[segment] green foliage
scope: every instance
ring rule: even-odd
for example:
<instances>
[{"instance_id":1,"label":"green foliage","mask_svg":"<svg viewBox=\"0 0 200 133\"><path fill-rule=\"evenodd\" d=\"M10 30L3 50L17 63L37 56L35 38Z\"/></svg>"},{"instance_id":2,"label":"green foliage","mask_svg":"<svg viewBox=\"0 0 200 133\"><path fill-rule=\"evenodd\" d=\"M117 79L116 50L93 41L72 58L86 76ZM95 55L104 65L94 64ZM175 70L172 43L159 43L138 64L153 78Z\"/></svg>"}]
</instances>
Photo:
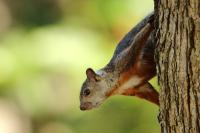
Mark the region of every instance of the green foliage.
<instances>
[{"instance_id":1,"label":"green foliage","mask_svg":"<svg viewBox=\"0 0 200 133\"><path fill-rule=\"evenodd\" d=\"M23 3L17 3L8 4L13 12L15 25L1 37L0 54L0 96L5 97L16 104L24 114L28 114L28 119L33 125L33 131L37 133L124 133L154 133L159 132L159 126L157 121L158 107L152 104L138 98L117 96L113 97L108 100L100 108L86 112L79 111L79 95L80 87L85 78L85 71L87 67L92 67L96 70L106 65L112 56L115 47L117 43L128 30L142 18L153 9L152 4L149 0L143 0L139 1L135 0L87 0L83 1L79 0L57 0L19 0ZM157 88L156 79L154 79L150 82ZM34 26L28 30L27 29L30 25ZM50 23L53 25L48 25Z\"/></svg>"}]
</instances>

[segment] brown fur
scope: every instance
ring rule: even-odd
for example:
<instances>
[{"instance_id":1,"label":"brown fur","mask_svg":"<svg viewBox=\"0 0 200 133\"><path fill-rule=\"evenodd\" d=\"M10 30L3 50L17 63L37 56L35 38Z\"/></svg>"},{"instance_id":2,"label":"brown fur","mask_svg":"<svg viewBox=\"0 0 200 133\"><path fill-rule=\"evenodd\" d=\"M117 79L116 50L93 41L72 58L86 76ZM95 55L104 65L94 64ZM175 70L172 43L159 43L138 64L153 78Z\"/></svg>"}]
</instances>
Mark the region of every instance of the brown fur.
<instances>
[{"instance_id":1,"label":"brown fur","mask_svg":"<svg viewBox=\"0 0 200 133\"><path fill-rule=\"evenodd\" d=\"M135 94L137 95L136 96L143 99L147 99L146 100L151 102L157 105L159 105L159 97L158 99L159 94L156 92L147 92L143 93L139 92Z\"/></svg>"},{"instance_id":2,"label":"brown fur","mask_svg":"<svg viewBox=\"0 0 200 133\"><path fill-rule=\"evenodd\" d=\"M106 97L111 97L109 96L114 95L118 88L112 88L114 89L110 89L112 90L106 93Z\"/></svg>"},{"instance_id":3,"label":"brown fur","mask_svg":"<svg viewBox=\"0 0 200 133\"><path fill-rule=\"evenodd\" d=\"M127 81L133 76L131 75L137 75L137 70L136 72L135 64L134 66L129 69L130 70L125 71L122 73L121 73L119 81L120 86L121 85Z\"/></svg>"},{"instance_id":4,"label":"brown fur","mask_svg":"<svg viewBox=\"0 0 200 133\"><path fill-rule=\"evenodd\" d=\"M123 94L123 95L130 96L134 96L144 99L153 103L157 105L159 105L159 94L156 90L155 91L149 83L148 82L148 86L145 86L144 84L140 86L137 88L132 88L126 89L126 90ZM141 89L146 89L150 91L141 91Z\"/></svg>"}]
</instances>

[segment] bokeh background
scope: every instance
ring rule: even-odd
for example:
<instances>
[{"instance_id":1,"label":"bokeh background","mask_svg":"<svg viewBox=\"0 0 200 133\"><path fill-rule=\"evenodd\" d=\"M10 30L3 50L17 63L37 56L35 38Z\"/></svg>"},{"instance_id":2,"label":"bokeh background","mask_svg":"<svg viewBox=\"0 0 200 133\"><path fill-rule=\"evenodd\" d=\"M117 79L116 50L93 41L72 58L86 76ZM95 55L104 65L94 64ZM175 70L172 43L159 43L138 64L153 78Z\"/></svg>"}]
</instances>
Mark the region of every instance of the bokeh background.
<instances>
[{"instance_id":1,"label":"bokeh background","mask_svg":"<svg viewBox=\"0 0 200 133\"><path fill-rule=\"evenodd\" d=\"M86 77L85 72L86 68L91 67L96 70L106 65L111 58L117 44L124 35L139 21L146 15L153 10L153 0L0 0L0 133L159 133L160 130L157 118L158 112L158 107L152 104L134 97L115 96L109 99L100 107L91 111L83 112L79 111L79 96L80 86ZM157 89L159 88L154 78L151 82Z\"/></svg>"}]
</instances>

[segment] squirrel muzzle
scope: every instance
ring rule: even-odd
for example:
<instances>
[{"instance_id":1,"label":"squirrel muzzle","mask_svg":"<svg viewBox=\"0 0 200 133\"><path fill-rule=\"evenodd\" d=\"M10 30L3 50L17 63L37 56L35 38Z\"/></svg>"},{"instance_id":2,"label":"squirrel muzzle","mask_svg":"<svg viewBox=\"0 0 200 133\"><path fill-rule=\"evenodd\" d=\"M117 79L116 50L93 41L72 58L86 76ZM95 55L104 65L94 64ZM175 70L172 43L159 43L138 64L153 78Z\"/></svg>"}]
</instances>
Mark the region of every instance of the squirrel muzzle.
<instances>
[{"instance_id":1,"label":"squirrel muzzle","mask_svg":"<svg viewBox=\"0 0 200 133\"><path fill-rule=\"evenodd\" d=\"M81 103L80 108L80 110L85 111L83 110L88 110L92 108L92 103L90 102L84 102L86 103Z\"/></svg>"}]
</instances>

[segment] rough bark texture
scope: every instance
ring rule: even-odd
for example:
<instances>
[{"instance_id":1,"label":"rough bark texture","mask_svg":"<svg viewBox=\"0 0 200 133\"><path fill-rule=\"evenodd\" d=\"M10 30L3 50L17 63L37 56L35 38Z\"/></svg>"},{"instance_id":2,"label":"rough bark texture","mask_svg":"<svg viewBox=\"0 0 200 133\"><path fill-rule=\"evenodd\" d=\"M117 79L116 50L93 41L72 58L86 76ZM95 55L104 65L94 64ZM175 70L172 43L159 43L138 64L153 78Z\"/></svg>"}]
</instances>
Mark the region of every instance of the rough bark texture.
<instances>
[{"instance_id":1,"label":"rough bark texture","mask_svg":"<svg viewBox=\"0 0 200 133\"><path fill-rule=\"evenodd\" d=\"M156 30L157 43L155 56L157 64L157 70L159 79L159 83L161 87L160 100L160 113L159 118L161 126L162 133L200 133L200 0L155 0L156 27L157 31Z\"/></svg>"}]
</instances>

